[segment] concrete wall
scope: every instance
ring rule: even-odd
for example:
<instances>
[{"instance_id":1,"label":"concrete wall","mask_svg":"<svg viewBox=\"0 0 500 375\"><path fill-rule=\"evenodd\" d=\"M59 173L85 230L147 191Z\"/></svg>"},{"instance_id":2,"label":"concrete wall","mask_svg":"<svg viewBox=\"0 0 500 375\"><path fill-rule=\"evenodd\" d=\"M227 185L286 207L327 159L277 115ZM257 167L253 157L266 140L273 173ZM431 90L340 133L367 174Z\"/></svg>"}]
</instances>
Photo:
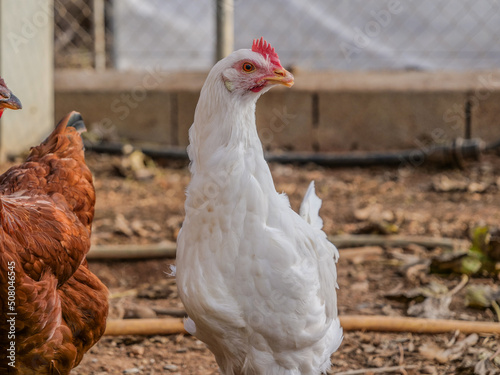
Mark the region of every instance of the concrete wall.
<instances>
[{"instance_id":1,"label":"concrete wall","mask_svg":"<svg viewBox=\"0 0 500 375\"><path fill-rule=\"evenodd\" d=\"M366 151L377 151L427 147L431 144L447 142L457 137L478 136L487 140L500 139L500 127L497 122L500 117L500 72L462 73L435 73L413 72L383 73L316 73L297 72L295 76L295 86L290 89L280 87L272 90L260 99L257 106L257 121L260 138L267 149L276 150L343 152L355 150ZM188 142L187 132L193 120L193 115L205 74L175 74L162 72L126 73L109 72L103 73L61 71L56 73L56 118L73 109L81 111L96 140L126 140L136 144L147 143L185 147Z\"/></svg>"},{"instance_id":2,"label":"concrete wall","mask_svg":"<svg viewBox=\"0 0 500 375\"><path fill-rule=\"evenodd\" d=\"M53 65L53 0L23 0L21 5L19 1L0 0L0 74L5 80L8 86L22 102L23 110L5 112L0 122L0 154L2 158L7 154L16 154L28 150L30 146L38 143L46 136L54 126Z\"/></svg>"}]
</instances>

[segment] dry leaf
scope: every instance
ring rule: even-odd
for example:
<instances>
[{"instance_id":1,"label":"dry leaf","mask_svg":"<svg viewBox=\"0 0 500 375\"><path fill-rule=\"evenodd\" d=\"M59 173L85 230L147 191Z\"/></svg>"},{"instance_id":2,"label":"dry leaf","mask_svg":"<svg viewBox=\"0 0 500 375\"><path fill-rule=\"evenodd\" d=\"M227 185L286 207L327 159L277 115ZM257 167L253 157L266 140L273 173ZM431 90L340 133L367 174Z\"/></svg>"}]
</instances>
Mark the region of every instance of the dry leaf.
<instances>
[{"instance_id":1,"label":"dry leaf","mask_svg":"<svg viewBox=\"0 0 500 375\"><path fill-rule=\"evenodd\" d=\"M490 359L489 358L485 358L477 363L474 367L474 374L477 375L492 375L499 374L500 372L500 368L494 365Z\"/></svg>"},{"instance_id":2,"label":"dry leaf","mask_svg":"<svg viewBox=\"0 0 500 375\"><path fill-rule=\"evenodd\" d=\"M449 310L449 307L452 299L452 295L444 295L440 297L427 297L423 302L417 303L413 305L408 308L407 313L410 316L423 318L430 319L446 319L450 318L454 316L453 312Z\"/></svg>"},{"instance_id":3,"label":"dry leaf","mask_svg":"<svg viewBox=\"0 0 500 375\"><path fill-rule=\"evenodd\" d=\"M469 347L475 345L478 341L480 337L476 334L471 334L462 340L458 342L450 348L446 349L442 349L432 342L424 344L419 348L419 352L426 358L438 361L440 363L446 363L450 361L456 360L461 358L467 349Z\"/></svg>"},{"instance_id":4,"label":"dry leaf","mask_svg":"<svg viewBox=\"0 0 500 375\"><path fill-rule=\"evenodd\" d=\"M114 227L114 231L117 233L123 234L127 236L128 237L133 237L134 233L130 226L130 224L126 218L121 214L117 214L115 218Z\"/></svg>"},{"instance_id":5,"label":"dry leaf","mask_svg":"<svg viewBox=\"0 0 500 375\"><path fill-rule=\"evenodd\" d=\"M465 305L469 307L482 308L486 308L491 306L492 296L492 288L488 285L469 285L466 291Z\"/></svg>"}]
</instances>

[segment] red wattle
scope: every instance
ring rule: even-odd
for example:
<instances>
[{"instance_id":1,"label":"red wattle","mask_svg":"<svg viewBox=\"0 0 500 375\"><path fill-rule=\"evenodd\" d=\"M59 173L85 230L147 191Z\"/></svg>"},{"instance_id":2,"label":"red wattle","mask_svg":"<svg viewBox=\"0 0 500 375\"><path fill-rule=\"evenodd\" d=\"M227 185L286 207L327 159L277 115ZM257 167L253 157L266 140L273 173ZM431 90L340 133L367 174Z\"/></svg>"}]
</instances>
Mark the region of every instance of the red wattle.
<instances>
[{"instance_id":1,"label":"red wattle","mask_svg":"<svg viewBox=\"0 0 500 375\"><path fill-rule=\"evenodd\" d=\"M254 92L256 93L261 91L265 86L265 84L261 84L263 85L256 86L250 89L250 91Z\"/></svg>"}]
</instances>

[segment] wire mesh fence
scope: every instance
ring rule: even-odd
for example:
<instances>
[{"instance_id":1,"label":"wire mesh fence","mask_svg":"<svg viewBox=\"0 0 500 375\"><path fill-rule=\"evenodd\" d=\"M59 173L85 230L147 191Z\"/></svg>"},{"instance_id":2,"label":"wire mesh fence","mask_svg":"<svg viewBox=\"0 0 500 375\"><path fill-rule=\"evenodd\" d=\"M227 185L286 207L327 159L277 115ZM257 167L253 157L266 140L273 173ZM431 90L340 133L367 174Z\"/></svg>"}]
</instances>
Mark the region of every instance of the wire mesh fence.
<instances>
[{"instance_id":1,"label":"wire mesh fence","mask_svg":"<svg viewBox=\"0 0 500 375\"><path fill-rule=\"evenodd\" d=\"M94 41L92 27L92 8L89 1L81 0L54 0L54 28L55 38L54 45L55 61L56 67L90 67L94 65L94 58L93 49Z\"/></svg>"},{"instance_id":2,"label":"wire mesh fence","mask_svg":"<svg viewBox=\"0 0 500 375\"><path fill-rule=\"evenodd\" d=\"M492 69L500 67L500 0L494 0L335 0L275 0L264 3L254 0L234 0L235 49L248 48L254 38L263 36L276 47L283 63L305 69L370 70L385 69L460 70ZM95 67L100 54L104 54L106 68L141 70L153 67L169 70L209 70L215 59L217 6L215 0L200 0L196 2L177 0L55 0L55 61L58 68ZM104 12L96 12L101 6Z\"/></svg>"}]
</instances>

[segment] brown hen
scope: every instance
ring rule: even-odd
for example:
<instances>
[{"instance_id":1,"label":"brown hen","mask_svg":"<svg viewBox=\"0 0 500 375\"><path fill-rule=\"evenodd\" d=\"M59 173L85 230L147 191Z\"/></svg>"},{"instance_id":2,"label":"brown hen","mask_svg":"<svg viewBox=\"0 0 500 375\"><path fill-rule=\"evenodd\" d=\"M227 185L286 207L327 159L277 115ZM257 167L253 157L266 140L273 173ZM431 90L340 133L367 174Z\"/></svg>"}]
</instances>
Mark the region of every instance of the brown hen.
<instances>
[{"instance_id":1,"label":"brown hen","mask_svg":"<svg viewBox=\"0 0 500 375\"><path fill-rule=\"evenodd\" d=\"M73 111L61 121L51 135L39 146L32 148L25 163L11 168L0 177L0 304L2 315L0 322L0 374L68 374L81 360L83 355L103 336L108 309L107 289L88 268L85 257L90 247L91 225L94 213L95 196L91 173L85 163L83 144L80 134L85 128L80 115ZM0 108L14 108L14 105L4 107L0 95Z\"/></svg>"}]
</instances>

